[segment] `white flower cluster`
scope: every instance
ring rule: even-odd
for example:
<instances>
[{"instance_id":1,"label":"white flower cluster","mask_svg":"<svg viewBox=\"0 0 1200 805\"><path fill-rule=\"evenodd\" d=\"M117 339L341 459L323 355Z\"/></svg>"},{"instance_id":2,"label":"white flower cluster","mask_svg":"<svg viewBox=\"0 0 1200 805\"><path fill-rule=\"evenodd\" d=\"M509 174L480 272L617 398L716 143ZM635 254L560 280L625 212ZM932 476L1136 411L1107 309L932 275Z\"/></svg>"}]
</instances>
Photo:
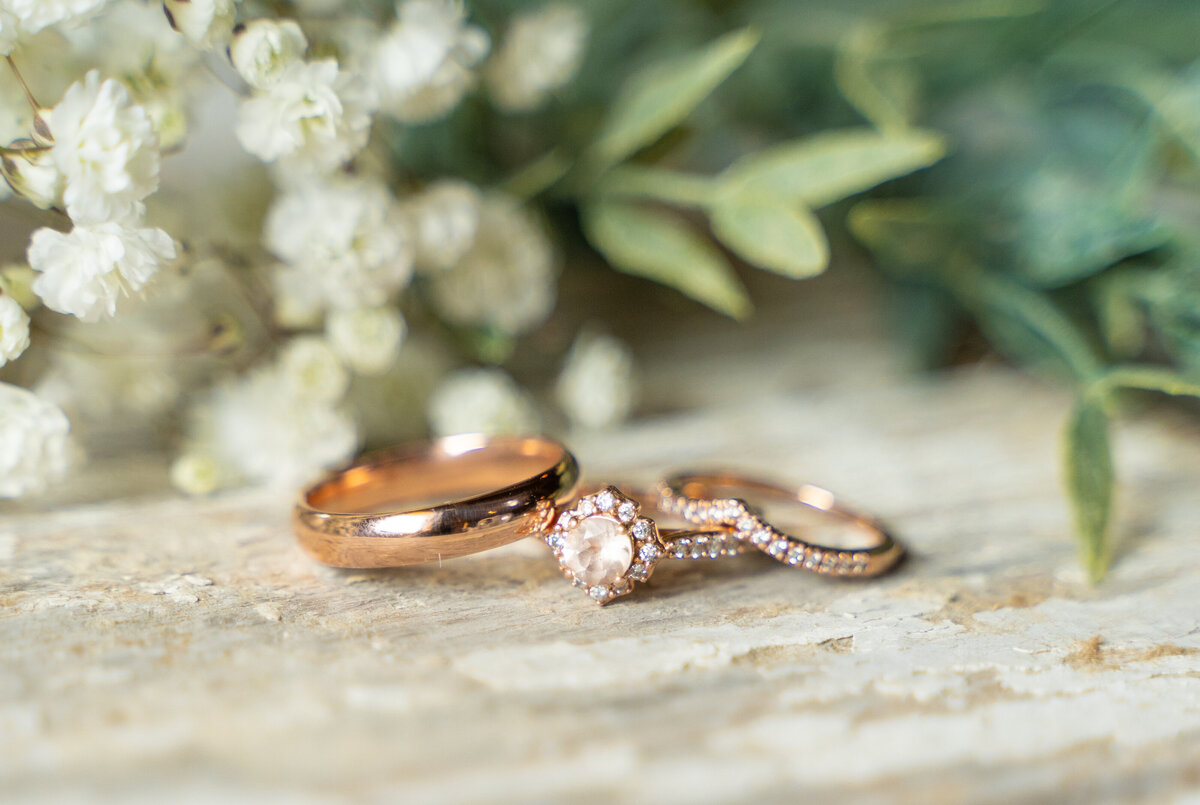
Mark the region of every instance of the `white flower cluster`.
<instances>
[{"instance_id":1,"label":"white flower cluster","mask_svg":"<svg viewBox=\"0 0 1200 805\"><path fill-rule=\"evenodd\" d=\"M589 429L598 429L610 426L626 418L631 410L635 395L633 358L629 350L622 342L609 335L584 333L577 338L558 381L556 389L559 404L574 426Z\"/></svg>"},{"instance_id":2,"label":"white flower cluster","mask_svg":"<svg viewBox=\"0 0 1200 805\"><path fill-rule=\"evenodd\" d=\"M307 44L303 33L294 22L261 20L250 23L235 36L229 51L235 68L254 92L241 106L236 133L245 150L266 163L280 163L283 174L320 175L332 172L350 160L365 146L369 136L371 99L365 88L340 69L336 59L304 60Z\"/></svg>"},{"instance_id":3,"label":"white flower cluster","mask_svg":"<svg viewBox=\"0 0 1200 805\"><path fill-rule=\"evenodd\" d=\"M273 363L216 387L191 410L187 436L188 447L172 467L172 481L183 491L201 495L232 484L250 483L286 487L296 485L351 456L359 443L355 423L342 404L349 377L340 359L322 338L302 335L289 342Z\"/></svg>"},{"instance_id":4,"label":"white flower cluster","mask_svg":"<svg viewBox=\"0 0 1200 805\"><path fill-rule=\"evenodd\" d=\"M504 113L531 112L551 102L580 70L589 29L580 9L560 2L516 13L502 30L497 47L460 0L400 0L383 21L332 0L274 4L219 0L0 0L0 55L13 55L10 83L0 82L0 171L14 194L47 212L24 250L28 266L0 267L0 367L33 351L19 368L36 392L0 382L0 497L34 492L64 473L71 453L65 409L76 420L73 438L85 442L88 425L123 418L176 422L175 407L184 406L183 448L170 473L176 487L197 495L241 483L292 485L350 457L367 434L381 433L380 396L426 412L431 431L535 431L543 421L533 397L500 367L458 369L453 349L472 344L475 356L495 361L547 321L556 303L558 260L541 216L520 198L452 176L412 175L400 155L417 128L447 118L472 94ZM598 428L627 414L632 371L626 350L601 337L577 343L558 387L558 402L574 424ZM63 92L57 104L44 108L33 99L47 86ZM119 387L146 405L116 406ZM164 153L182 155L163 172ZM28 88L17 67L30 64ZM214 211L233 226L214 226Z\"/></svg>"},{"instance_id":5,"label":"white flower cluster","mask_svg":"<svg viewBox=\"0 0 1200 805\"><path fill-rule=\"evenodd\" d=\"M69 424L66 417L60 409L27 390L7 383L0 383L0 498L10 498L41 490L64 474L70 462L71 454L68 439Z\"/></svg>"},{"instance_id":6,"label":"white flower cluster","mask_svg":"<svg viewBox=\"0 0 1200 805\"><path fill-rule=\"evenodd\" d=\"M31 138L9 146L22 157L5 159L4 170L14 189L40 207L63 206L74 227L66 233L47 227L35 231L28 250L29 264L40 273L32 289L50 309L91 321L116 314L118 297L141 290L166 262L177 257L174 241L162 230L143 226L144 200L158 188L160 157L156 133L144 108L134 102L126 86L112 79L102 80L94 70L67 90L61 102L39 119Z\"/></svg>"},{"instance_id":7,"label":"white flower cluster","mask_svg":"<svg viewBox=\"0 0 1200 805\"><path fill-rule=\"evenodd\" d=\"M401 121L411 123L423 123L443 117L458 104L475 83L474 69L488 53L490 40L481 28L468 24L461 2L454 0L405 0L397 6L397 19L376 44L372 56L372 75L383 111Z\"/></svg>"},{"instance_id":8,"label":"white flower cluster","mask_svg":"<svg viewBox=\"0 0 1200 805\"><path fill-rule=\"evenodd\" d=\"M492 192L472 201L464 195L454 203L448 203L444 188L435 188L425 215L442 220L445 230L455 232L453 251L462 253L447 266L430 274L432 298L442 315L453 324L485 328L504 335L520 335L543 323L554 306L556 265L553 250L539 222L515 198ZM437 231L438 225L425 221L421 226L421 232ZM468 220L475 223L471 237L466 238ZM421 252L427 255L437 252L426 243Z\"/></svg>"},{"instance_id":9,"label":"white flower cluster","mask_svg":"<svg viewBox=\"0 0 1200 805\"><path fill-rule=\"evenodd\" d=\"M107 0L0 0L0 55L9 56L21 39L58 24L78 21L100 10Z\"/></svg>"},{"instance_id":10,"label":"white flower cluster","mask_svg":"<svg viewBox=\"0 0 1200 805\"><path fill-rule=\"evenodd\" d=\"M552 4L538 11L522 13L512 22L500 49L488 66L486 78L494 103L503 110L515 112L533 111L543 105L553 93L568 84L578 71L583 55L589 28L582 13L577 7L563 4Z\"/></svg>"}]
</instances>

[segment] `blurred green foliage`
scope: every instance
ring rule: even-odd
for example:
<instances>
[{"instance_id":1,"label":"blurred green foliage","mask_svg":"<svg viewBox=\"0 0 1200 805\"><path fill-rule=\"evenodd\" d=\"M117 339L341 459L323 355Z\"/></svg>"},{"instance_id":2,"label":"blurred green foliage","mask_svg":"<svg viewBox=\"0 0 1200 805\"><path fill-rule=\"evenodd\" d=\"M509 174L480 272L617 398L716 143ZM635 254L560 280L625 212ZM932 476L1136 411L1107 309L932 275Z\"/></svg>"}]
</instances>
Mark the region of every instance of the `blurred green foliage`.
<instances>
[{"instance_id":1,"label":"blurred green foliage","mask_svg":"<svg viewBox=\"0 0 1200 805\"><path fill-rule=\"evenodd\" d=\"M546 112L510 119L470 106L444 125L408 137L398 156L416 174L473 166L477 182L505 182L509 189L578 215L584 237L615 268L669 285L728 316L745 316L752 306L727 256L787 276L804 279L827 267L830 241L859 243L892 284L904 332L920 365L934 368L949 360L963 335L977 331L1013 362L1061 377L1078 389L1079 402L1064 431L1064 481L1074 507L1084 563L1096 580L1106 572L1113 475L1109 443L1110 418L1130 391L1200 396L1200 276L1200 10L1196 0L841 0L663 0L659 2L587 2L594 28L587 61L571 93ZM481 20L502 19L521 4L513 0L478 0Z\"/></svg>"}]
</instances>

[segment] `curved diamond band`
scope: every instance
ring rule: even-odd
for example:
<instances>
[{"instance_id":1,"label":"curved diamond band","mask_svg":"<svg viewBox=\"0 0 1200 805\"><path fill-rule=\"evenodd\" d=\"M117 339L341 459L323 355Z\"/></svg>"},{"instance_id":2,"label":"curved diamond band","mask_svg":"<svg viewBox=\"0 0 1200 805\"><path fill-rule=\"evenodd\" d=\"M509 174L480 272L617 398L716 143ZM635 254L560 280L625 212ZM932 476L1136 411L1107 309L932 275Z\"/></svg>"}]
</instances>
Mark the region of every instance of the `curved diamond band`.
<instances>
[{"instance_id":1,"label":"curved diamond band","mask_svg":"<svg viewBox=\"0 0 1200 805\"><path fill-rule=\"evenodd\" d=\"M904 548L881 524L838 503L832 492L813 485L803 485L793 490L772 483L746 478L734 473L681 473L659 483L659 509L700 527L732 530L738 540L752 546L785 564L803 568L820 574L844 577L872 577L887 572L904 557ZM874 545L862 548L844 548L819 545L783 531L766 521L754 507L741 497L742 493L803 505L851 526L864 533Z\"/></svg>"}]
</instances>

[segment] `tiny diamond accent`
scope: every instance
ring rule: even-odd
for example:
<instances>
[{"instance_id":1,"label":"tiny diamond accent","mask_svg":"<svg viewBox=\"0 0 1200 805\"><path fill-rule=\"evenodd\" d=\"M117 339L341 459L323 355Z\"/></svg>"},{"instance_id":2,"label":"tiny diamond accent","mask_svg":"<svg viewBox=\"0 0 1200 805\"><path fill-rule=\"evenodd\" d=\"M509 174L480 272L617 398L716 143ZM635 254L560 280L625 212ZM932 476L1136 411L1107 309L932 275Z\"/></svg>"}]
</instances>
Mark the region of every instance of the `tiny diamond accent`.
<instances>
[{"instance_id":1,"label":"tiny diamond accent","mask_svg":"<svg viewBox=\"0 0 1200 805\"><path fill-rule=\"evenodd\" d=\"M771 543L768 550L771 555L778 557L787 553L789 546L788 542L782 539L778 539Z\"/></svg>"},{"instance_id":2,"label":"tiny diamond accent","mask_svg":"<svg viewBox=\"0 0 1200 805\"><path fill-rule=\"evenodd\" d=\"M610 490L604 490L596 495L595 502L599 509L606 512L611 511L616 502L614 496Z\"/></svg>"},{"instance_id":3,"label":"tiny diamond accent","mask_svg":"<svg viewBox=\"0 0 1200 805\"><path fill-rule=\"evenodd\" d=\"M660 556L660 550L655 544L645 544L640 549L638 554L639 558L645 561L652 561Z\"/></svg>"},{"instance_id":4,"label":"tiny diamond accent","mask_svg":"<svg viewBox=\"0 0 1200 805\"><path fill-rule=\"evenodd\" d=\"M623 522L627 523L633 520L636 515L636 506L632 503L627 501L619 505L617 512L617 518Z\"/></svg>"},{"instance_id":5,"label":"tiny diamond accent","mask_svg":"<svg viewBox=\"0 0 1200 805\"><path fill-rule=\"evenodd\" d=\"M744 516L737 520L737 529L742 532L746 532L753 531L758 525L757 521L753 518L748 516Z\"/></svg>"},{"instance_id":6,"label":"tiny diamond accent","mask_svg":"<svg viewBox=\"0 0 1200 805\"><path fill-rule=\"evenodd\" d=\"M639 563L635 563L630 570L630 577L639 581L645 581L649 575L649 569L646 565Z\"/></svg>"},{"instance_id":7,"label":"tiny diamond accent","mask_svg":"<svg viewBox=\"0 0 1200 805\"><path fill-rule=\"evenodd\" d=\"M557 550L561 548L563 544L563 538L561 534L562 533L554 532L547 536L546 541L547 543L552 549Z\"/></svg>"},{"instance_id":8,"label":"tiny diamond accent","mask_svg":"<svg viewBox=\"0 0 1200 805\"><path fill-rule=\"evenodd\" d=\"M635 522L631 528L631 532L634 538L640 541L649 540L651 533L651 525L650 520L642 519Z\"/></svg>"},{"instance_id":9,"label":"tiny diamond accent","mask_svg":"<svg viewBox=\"0 0 1200 805\"><path fill-rule=\"evenodd\" d=\"M762 546L771 541L772 537L772 533L766 529L760 529L752 533L751 540L755 545Z\"/></svg>"},{"instance_id":10,"label":"tiny diamond accent","mask_svg":"<svg viewBox=\"0 0 1200 805\"><path fill-rule=\"evenodd\" d=\"M599 602L605 602L610 596L610 592L606 587L600 586L594 586L588 589L588 595L593 599Z\"/></svg>"},{"instance_id":11,"label":"tiny diamond accent","mask_svg":"<svg viewBox=\"0 0 1200 805\"><path fill-rule=\"evenodd\" d=\"M595 513L596 510L595 505L592 500L585 498L579 502L577 508L578 514L582 517L587 517Z\"/></svg>"}]
</instances>

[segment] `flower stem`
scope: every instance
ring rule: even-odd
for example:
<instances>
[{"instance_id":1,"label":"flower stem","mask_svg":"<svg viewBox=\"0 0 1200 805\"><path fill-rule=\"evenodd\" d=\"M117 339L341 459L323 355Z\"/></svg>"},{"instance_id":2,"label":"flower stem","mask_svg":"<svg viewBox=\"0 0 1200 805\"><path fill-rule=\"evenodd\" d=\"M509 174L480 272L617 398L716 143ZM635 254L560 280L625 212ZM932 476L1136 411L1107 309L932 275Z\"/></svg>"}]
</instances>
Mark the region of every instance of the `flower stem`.
<instances>
[{"instance_id":1,"label":"flower stem","mask_svg":"<svg viewBox=\"0 0 1200 805\"><path fill-rule=\"evenodd\" d=\"M12 56L9 55L5 57L33 112L36 114L40 112L42 108L32 93L26 81L25 81Z\"/></svg>"}]
</instances>

